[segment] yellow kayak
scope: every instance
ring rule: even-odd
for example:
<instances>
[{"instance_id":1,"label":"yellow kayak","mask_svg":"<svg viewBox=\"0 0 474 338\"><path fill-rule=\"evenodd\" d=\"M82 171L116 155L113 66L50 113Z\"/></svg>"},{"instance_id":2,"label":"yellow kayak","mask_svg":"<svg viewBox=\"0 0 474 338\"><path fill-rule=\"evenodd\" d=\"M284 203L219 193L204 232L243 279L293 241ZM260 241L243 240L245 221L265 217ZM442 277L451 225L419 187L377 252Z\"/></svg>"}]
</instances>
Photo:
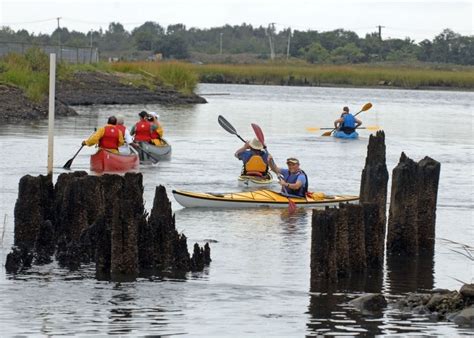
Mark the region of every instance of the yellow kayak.
<instances>
[{"instance_id":1,"label":"yellow kayak","mask_svg":"<svg viewBox=\"0 0 474 338\"><path fill-rule=\"evenodd\" d=\"M284 208L288 207L288 197L284 196L277 192L271 190L263 189L255 191L217 194L209 193L192 192L177 190L172 191L174 197L178 203L185 207L231 208L258 208L263 207L280 208ZM318 192L312 193L312 197L300 198L291 197L291 200L299 207L325 208L326 206L337 205L340 203L358 203L359 197L348 195L335 195L331 196Z\"/></svg>"}]
</instances>

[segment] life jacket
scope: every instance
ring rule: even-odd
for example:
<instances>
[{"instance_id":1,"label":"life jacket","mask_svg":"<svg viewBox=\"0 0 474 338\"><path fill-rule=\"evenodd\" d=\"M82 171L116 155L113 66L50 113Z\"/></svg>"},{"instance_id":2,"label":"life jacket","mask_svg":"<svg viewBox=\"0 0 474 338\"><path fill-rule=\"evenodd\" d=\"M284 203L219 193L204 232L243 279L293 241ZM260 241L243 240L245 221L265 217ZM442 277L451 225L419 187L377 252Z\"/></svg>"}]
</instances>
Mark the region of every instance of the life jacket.
<instances>
[{"instance_id":1,"label":"life jacket","mask_svg":"<svg viewBox=\"0 0 474 338\"><path fill-rule=\"evenodd\" d=\"M352 114L348 113L343 115L343 122L341 128L350 128L354 129L356 123L355 118Z\"/></svg>"},{"instance_id":2,"label":"life jacket","mask_svg":"<svg viewBox=\"0 0 474 338\"><path fill-rule=\"evenodd\" d=\"M137 122L135 126L135 134L134 141L139 142L148 142L152 139L151 134L151 124L147 121L142 120L138 122Z\"/></svg>"},{"instance_id":3,"label":"life jacket","mask_svg":"<svg viewBox=\"0 0 474 338\"><path fill-rule=\"evenodd\" d=\"M302 174L304 175L306 179L306 183L296 190L295 189L291 189L287 187L285 188L288 194L293 195L304 197L306 196L306 192L308 191L308 178L306 174L303 170L299 170L298 172L294 173L292 173L288 172L288 175L284 175L284 180L288 183L292 184L296 183L299 175Z\"/></svg>"},{"instance_id":4,"label":"life jacket","mask_svg":"<svg viewBox=\"0 0 474 338\"><path fill-rule=\"evenodd\" d=\"M119 130L122 132L122 136L124 137L125 140L125 133L126 127L122 124L123 125L119 125L117 124L116 126L118 130Z\"/></svg>"},{"instance_id":5,"label":"life jacket","mask_svg":"<svg viewBox=\"0 0 474 338\"><path fill-rule=\"evenodd\" d=\"M267 174L268 170L268 164L263 155L259 153L254 153L244 165L243 172L244 175L259 176L263 176Z\"/></svg>"},{"instance_id":6,"label":"life jacket","mask_svg":"<svg viewBox=\"0 0 474 338\"><path fill-rule=\"evenodd\" d=\"M100 140L99 141L99 147L107 149L113 149L118 150L119 144L119 129L114 125L106 125L104 128L104 134Z\"/></svg>"}]
</instances>

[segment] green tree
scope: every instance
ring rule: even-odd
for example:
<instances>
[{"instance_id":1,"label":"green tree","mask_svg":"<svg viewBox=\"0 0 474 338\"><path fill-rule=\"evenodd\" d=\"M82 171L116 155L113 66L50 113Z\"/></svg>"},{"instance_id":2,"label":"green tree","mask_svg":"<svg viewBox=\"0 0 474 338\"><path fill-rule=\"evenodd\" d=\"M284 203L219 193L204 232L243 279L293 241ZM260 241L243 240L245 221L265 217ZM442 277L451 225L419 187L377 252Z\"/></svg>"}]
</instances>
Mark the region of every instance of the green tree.
<instances>
[{"instance_id":1,"label":"green tree","mask_svg":"<svg viewBox=\"0 0 474 338\"><path fill-rule=\"evenodd\" d=\"M308 62L313 63L323 63L327 61L329 59L330 55L329 53L320 43L314 42L305 50L304 55L305 58Z\"/></svg>"},{"instance_id":2,"label":"green tree","mask_svg":"<svg viewBox=\"0 0 474 338\"><path fill-rule=\"evenodd\" d=\"M342 47L335 48L331 53L331 58L332 62L337 64L352 63L357 63L363 61L365 56L362 52L360 48L358 48L354 43L350 43Z\"/></svg>"}]
</instances>

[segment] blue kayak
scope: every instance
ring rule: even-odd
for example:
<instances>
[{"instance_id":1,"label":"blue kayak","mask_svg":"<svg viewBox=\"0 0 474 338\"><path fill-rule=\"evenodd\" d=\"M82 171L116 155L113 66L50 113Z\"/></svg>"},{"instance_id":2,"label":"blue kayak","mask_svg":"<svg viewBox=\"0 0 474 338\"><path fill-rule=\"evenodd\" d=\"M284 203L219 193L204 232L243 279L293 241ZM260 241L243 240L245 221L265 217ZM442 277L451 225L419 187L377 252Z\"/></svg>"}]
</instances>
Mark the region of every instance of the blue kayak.
<instances>
[{"instance_id":1,"label":"blue kayak","mask_svg":"<svg viewBox=\"0 0 474 338\"><path fill-rule=\"evenodd\" d=\"M342 131L335 131L333 134L333 136L337 138L350 139L357 139L359 135L356 131L351 132L353 133L347 134Z\"/></svg>"}]
</instances>

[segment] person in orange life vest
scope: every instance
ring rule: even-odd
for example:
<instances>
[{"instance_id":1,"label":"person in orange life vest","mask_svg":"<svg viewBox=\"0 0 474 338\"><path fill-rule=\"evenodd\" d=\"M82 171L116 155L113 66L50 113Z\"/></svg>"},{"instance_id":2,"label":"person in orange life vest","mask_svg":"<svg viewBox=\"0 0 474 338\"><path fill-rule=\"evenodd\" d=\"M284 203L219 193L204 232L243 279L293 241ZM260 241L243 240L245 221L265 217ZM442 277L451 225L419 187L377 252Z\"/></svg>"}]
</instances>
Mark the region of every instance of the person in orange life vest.
<instances>
[{"instance_id":1,"label":"person in orange life vest","mask_svg":"<svg viewBox=\"0 0 474 338\"><path fill-rule=\"evenodd\" d=\"M242 161L243 161L243 166L242 175L257 176L266 176L268 173L268 154L264 148L262 144L258 139L254 138L251 142L247 142L240 148L235 152L235 157Z\"/></svg>"},{"instance_id":2,"label":"person in orange life vest","mask_svg":"<svg viewBox=\"0 0 474 338\"><path fill-rule=\"evenodd\" d=\"M306 193L308 190L308 179L306 173L300 169L300 163L298 159L294 158L288 158L287 161L288 169L280 168L276 165L273 159L271 154L269 154L269 164L273 171L279 175L279 183L282 187L282 194L289 196L305 197Z\"/></svg>"},{"instance_id":3,"label":"person in orange life vest","mask_svg":"<svg viewBox=\"0 0 474 338\"><path fill-rule=\"evenodd\" d=\"M82 145L92 146L98 143L99 148L115 153L119 153L118 148L124 144L124 140L123 135L119 128L116 127L117 121L116 116L110 116L107 121L107 125L98 129L95 133L86 140L82 141Z\"/></svg>"},{"instance_id":4,"label":"person in orange life vest","mask_svg":"<svg viewBox=\"0 0 474 338\"><path fill-rule=\"evenodd\" d=\"M157 146L164 144L163 140L162 140L164 132L162 125L159 121L159 115L155 112L150 112L149 114L148 121L153 124L152 125L156 126L156 129L153 131L151 136L152 138L151 142Z\"/></svg>"},{"instance_id":5,"label":"person in orange life vest","mask_svg":"<svg viewBox=\"0 0 474 338\"><path fill-rule=\"evenodd\" d=\"M358 119L350 113L349 114L349 109L346 105L346 107L343 107L343 111L340 118L336 119L334 122L334 127L338 130L342 131L347 134L350 134L355 131L355 129L361 125L362 125L362 121Z\"/></svg>"},{"instance_id":6,"label":"person in orange life vest","mask_svg":"<svg viewBox=\"0 0 474 338\"><path fill-rule=\"evenodd\" d=\"M121 114L116 116L117 120L117 128L122 132L124 139L125 143L123 146L119 147L119 153L122 154L130 154L130 152L129 145L133 143L133 139L128 129L124 124L124 118Z\"/></svg>"},{"instance_id":7,"label":"person in orange life vest","mask_svg":"<svg viewBox=\"0 0 474 338\"><path fill-rule=\"evenodd\" d=\"M131 131L131 135L134 135L134 142L145 142L150 143L152 138L152 133L156 128L157 127L153 125L147 120L148 116L148 114L146 111L142 111L139 113L140 119L132 128Z\"/></svg>"}]
</instances>

